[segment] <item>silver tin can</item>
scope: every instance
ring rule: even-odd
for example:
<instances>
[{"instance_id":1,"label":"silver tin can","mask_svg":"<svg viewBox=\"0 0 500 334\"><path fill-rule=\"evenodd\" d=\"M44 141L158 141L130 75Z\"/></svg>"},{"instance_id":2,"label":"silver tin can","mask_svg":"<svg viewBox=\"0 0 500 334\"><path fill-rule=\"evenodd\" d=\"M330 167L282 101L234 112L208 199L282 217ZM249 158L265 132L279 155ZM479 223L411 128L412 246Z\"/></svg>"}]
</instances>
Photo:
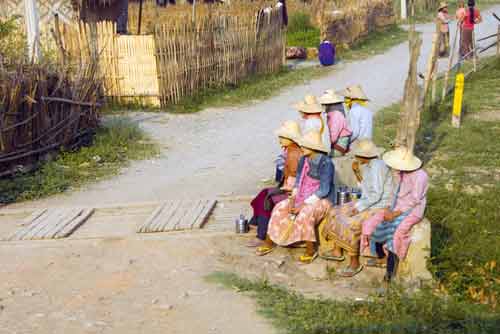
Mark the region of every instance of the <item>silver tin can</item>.
<instances>
[{"instance_id":1,"label":"silver tin can","mask_svg":"<svg viewBox=\"0 0 500 334\"><path fill-rule=\"evenodd\" d=\"M248 233L249 229L248 222L243 215L239 215L241 216L235 221L235 229L237 234Z\"/></svg>"}]
</instances>

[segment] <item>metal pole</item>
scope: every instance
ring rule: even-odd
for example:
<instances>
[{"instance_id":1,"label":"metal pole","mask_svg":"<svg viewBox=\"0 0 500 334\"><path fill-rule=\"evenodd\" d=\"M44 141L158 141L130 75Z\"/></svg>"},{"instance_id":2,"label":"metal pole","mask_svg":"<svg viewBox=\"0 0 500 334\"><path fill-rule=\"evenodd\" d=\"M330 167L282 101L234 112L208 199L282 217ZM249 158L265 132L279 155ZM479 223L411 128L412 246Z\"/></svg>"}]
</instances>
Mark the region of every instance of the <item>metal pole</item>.
<instances>
[{"instance_id":1,"label":"metal pole","mask_svg":"<svg viewBox=\"0 0 500 334\"><path fill-rule=\"evenodd\" d=\"M24 0L25 8L25 21L27 36L27 41L28 53L30 60L36 63L41 59L40 44L39 19L35 0Z\"/></svg>"},{"instance_id":2,"label":"metal pole","mask_svg":"<svg viewBox=\"0 0 500 334\"><path fill-rule=\"evenodd\" d=\"M401 19L406 20L407 18L407 5L406 1L408 0L401 0Z\"/></svg>"},{"instance_id":3,"label":"metal pole","mask_svg":"<svg viewBox=\"0 0 500 334\"><path fill-rule=\"evenodd\" d=\"M137 34L140 35L141 31L142 15L143 4L143 0L140 0L139 5L139 10L138 25L138 29Z\"/></svg>"}]
</instances>

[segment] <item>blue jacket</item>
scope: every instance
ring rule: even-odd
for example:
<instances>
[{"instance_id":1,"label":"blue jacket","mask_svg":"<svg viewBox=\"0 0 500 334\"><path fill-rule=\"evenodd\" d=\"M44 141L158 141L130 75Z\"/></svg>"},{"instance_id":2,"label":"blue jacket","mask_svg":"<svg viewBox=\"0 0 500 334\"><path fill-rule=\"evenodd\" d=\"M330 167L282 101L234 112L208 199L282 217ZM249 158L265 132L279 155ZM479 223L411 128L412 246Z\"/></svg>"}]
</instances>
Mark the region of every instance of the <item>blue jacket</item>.
<instances>
[{"instance_id":1,"label":"blue jacket","mask_svg":"<svg viewBox=\"0 0 500 334\"><path fill-rule=\"evenodd\" d=\"M334 179L335 171L334 165L330 157L325 154L318 154L314 159L310 159L304 156L301 157L298 164L295 187L298 188L303 168L304 168L305 159L309 159L310 170L308 175L312 178L320 181L320 186L315 195L321 199L328 199L332 204L336 204L336 195Z\"/></svg>"}]
</instances>

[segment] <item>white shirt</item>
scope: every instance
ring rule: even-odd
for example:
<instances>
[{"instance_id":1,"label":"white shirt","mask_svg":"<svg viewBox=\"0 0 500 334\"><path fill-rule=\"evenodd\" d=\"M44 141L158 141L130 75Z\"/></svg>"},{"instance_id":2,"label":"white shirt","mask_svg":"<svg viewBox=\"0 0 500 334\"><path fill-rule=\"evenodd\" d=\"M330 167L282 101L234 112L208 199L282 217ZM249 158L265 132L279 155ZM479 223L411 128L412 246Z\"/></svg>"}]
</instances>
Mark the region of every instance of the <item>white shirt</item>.
<instances>
[{"instance_id":1,"label":"white shirt","mask_svg":"<svg viewBox=\"0 0 500 334\"><path fill-rule=\"evenodd\" d=\"M348 116L348 120L350 128L352 131L351 139L351 143L359 139L365 138L366 139L372 139L373 131L373 112L366 108L356 103L354 103L349 111Z\"/></svg>"}]
</instances>

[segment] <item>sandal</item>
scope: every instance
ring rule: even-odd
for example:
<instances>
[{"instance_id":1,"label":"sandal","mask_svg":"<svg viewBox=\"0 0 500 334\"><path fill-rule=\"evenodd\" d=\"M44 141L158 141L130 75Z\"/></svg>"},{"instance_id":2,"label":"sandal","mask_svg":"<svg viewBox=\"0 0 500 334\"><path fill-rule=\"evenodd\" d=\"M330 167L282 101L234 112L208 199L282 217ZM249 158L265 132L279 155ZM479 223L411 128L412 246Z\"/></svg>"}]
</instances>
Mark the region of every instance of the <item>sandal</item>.
<instances>
[{"instance_id":1,"label":"sandal","mask_svg":"<svg viewBox=\"0 0 500 334\"><path fill-rule=\"evenodd\" d=\"M316 251L312 256L304 254L299 257L299 262L302 264L309 264L313 262L318 256L318 254Z\"/></svg>"},{"instance_id":2,"label":"sandal","mask_svg":"<svg viewBox=\"0 0 500 334\"><path fill-rule=\"evenodd\" d=\"M352 267L347 267L339 271L339 276L344 277L353 277L362 271L364 267L362 266L364 265L360 265L358 268L354 269L350 268Z\"/></svg>"},{"instance_id":3,"label":"sandal","mask_svg":"<svg viewBox=\"0 0 500 334\"><path fill-rule=\"evenodd\" d=\"M329 253L332 254L331 252L328 252L324 254L319 254L319 257L326 260L336 261L341 262L345 260L345 256L344 255L338 256L332 255L328 255Z\"/></svg>"},{"instance_id":4,"label":"sandal","mask_svg":"<svg viewBox=\"0 0 500 334\"><path fill-rule=\"evenodd\" d=\"M380 259L376 258L368 258L365 264L368 267L382 268L386 268L387 266L386 262L380 262Z\"/></svg>"},{"instance_id":5,"label":"sandal","mask_svg":"<svg viewBox=\"0 0 500 334\"><path fill-rule=\"evenodd\" d=\"M275 246L268 246L264 245L264 246L257 247L256 251L256 255L261 256L263 256L272 252L275 248Z\"/></svg>"},{"instance_id":6,"label":"sandal","mask_svg":"<svg viewBox=\"0 0 500 334\"><path fill-rule=\"evenodd\" d=\"M256 238L249 241L246 246L250 248L255 248L261 246L263 246L264 242L265 241Z\"/></svg>"}]
</instances>

